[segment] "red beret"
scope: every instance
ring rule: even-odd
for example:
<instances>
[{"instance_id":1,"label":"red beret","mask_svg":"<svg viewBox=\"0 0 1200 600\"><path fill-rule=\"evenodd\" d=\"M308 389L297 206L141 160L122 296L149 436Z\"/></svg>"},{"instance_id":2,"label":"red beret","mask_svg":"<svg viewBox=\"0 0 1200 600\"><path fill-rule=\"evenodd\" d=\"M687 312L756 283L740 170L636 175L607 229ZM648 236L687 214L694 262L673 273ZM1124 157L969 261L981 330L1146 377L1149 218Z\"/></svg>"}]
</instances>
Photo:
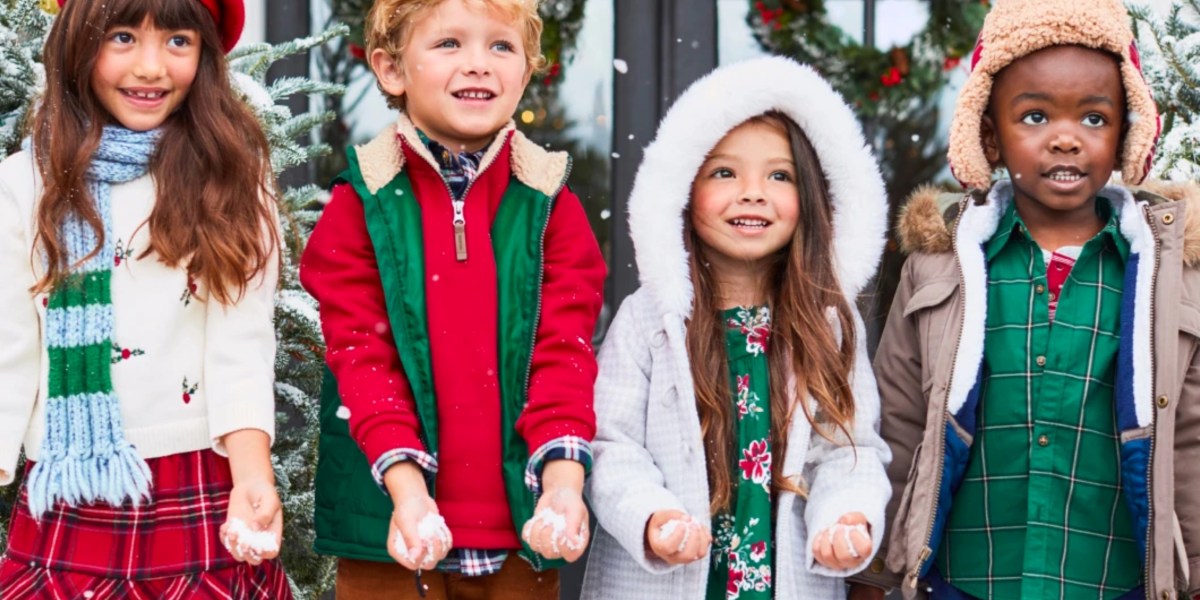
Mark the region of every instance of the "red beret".
<instances>
[{"instance_id":1,"label":"red beret","mask_svg":"<svg viewBox=\"0 0 1200 600\"><path fill-rule=\"evenodd\" d=\"M224 51L228 52L234 48L240 38L244 28L245 17L244 4L243 0L198 0L205 7L215 20ZM58 5L62 7L67 0L57 0Z\"/></svg>"}]
</instances>

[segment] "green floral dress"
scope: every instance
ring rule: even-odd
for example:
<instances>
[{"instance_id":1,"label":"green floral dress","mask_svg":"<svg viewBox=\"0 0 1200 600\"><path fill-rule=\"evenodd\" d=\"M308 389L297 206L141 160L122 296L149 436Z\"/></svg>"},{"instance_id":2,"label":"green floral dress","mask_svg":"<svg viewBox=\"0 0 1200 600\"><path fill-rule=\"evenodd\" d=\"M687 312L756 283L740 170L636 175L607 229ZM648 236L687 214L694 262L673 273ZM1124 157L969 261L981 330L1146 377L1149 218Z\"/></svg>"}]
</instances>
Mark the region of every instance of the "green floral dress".
<instances>
[{"instance_id":1,"label":"green floral dress","mask_svg":"<svg viewBox=\"0 0 1200 600\"><path fill-rule=\"evenodd\" d=\"M772 521L770 422L767 348L770 326L769 309L764 307L726 309L722 316L727 325L726 338L731 391L736 408L736 449L731 461L735 490L728 512L722 511L713 517L714 540L707 592L707 600L772 599L773 532Z\"/></svg>"}]
</instances>

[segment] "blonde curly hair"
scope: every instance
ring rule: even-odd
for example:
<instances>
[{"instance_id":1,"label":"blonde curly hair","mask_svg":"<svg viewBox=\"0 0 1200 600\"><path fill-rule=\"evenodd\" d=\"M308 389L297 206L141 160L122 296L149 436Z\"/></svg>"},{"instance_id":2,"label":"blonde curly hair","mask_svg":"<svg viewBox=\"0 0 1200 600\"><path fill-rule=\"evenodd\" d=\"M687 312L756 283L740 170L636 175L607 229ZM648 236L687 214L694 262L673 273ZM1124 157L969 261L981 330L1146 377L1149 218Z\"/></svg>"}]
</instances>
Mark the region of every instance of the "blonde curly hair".
<instances>
[{"instance_id":1,"label":"blonde curly hair","mask_svg":"<svg viewBox=\"0 0 1200 600\"><path fill-rule=\"evenodd\" d=\"M376 0L368 14L365 26L366 55L370 56L376 49L383 49L394 59L399 60L410 38L414 25L447 0ZM522 33L522 44L524 48L528 73L535 74L545 66L546 61L541 49L543 22L538 12L539 0L461 0L469 9L492 11L516 26ZM394 96L384 91L389 107L402 110L404 106L404 96Z\"/></svg>"}]
</instances>

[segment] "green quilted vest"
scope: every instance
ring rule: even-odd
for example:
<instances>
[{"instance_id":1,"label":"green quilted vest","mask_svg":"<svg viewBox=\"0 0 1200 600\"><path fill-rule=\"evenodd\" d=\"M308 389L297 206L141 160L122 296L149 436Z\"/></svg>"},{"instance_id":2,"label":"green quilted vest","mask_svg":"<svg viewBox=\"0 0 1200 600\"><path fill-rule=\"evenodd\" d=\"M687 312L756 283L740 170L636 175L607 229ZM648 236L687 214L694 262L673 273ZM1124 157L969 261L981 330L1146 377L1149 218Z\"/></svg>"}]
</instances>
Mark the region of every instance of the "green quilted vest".
<instances>
[{"instance_id":1,"label":"green quilted vest","mask_svg":"<svg viewBox=\"0 0 1200 600\"><path fill-rule=\"evenodd\" d=\"M554 198L537 191L512 176L490 231L498 274L498 342L502 409L503 473L514 526L517 532L533 514L534 500L523 479L530 452L514 427L526 404L534 341L540 312L543 268L543 239ZM338 179L351 184L363 203L366 222L379 267L390 322L403 367L415 399L427 451L437 457L437 405L432 382L424 287L424 263L420 209L405 171L371 195L360 171L356 148L348 151L350 166ZM349 432L348 422L335 416L341 404L333 374L326 369L320 408L320 448L315 487L316 532L315 551L321 554L384 562L392 561L385 548L392 503L372 478L370 466ZM562 566L563 561L549 561L533 553L523 541L520 553L539 570Z\"/></svg>"}]
</instances>

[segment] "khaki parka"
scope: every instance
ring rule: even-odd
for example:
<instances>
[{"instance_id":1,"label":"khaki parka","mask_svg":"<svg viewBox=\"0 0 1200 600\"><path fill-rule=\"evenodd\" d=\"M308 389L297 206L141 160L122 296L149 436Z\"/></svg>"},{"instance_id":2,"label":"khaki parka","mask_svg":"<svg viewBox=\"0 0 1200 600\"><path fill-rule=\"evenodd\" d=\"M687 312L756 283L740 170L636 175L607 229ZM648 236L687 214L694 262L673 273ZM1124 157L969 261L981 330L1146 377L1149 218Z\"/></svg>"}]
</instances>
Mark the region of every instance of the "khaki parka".
<instances>
[{"instance_id":1,"label":"khaki parka","mask_svg":"<svg viewBox=\"0 0 1200 600\"><path fill-rule=\"evenodd\" d=\"M923 581L936 549L946 507L959 475L974 433L960 426L961 411L974 410L972 398L982 353L984 312L977 297L986 295L983 261L972 249L992 236L1001 211L994 194L944 194L928 189L915 192L901 217L897 231L904 252L909 253L874 362L882 403L882 434L895 457L887 470L894 489L887 511L885 546L865 571L853 580L883 587L901 586L906 599L925 595ZM1138 269L1136 285L1127 285L1124 302L1141 320L1133 323L1129 394L1118 389L1116 401L1122 440L1123 483L1137 501L1140 489L1141 510L1132 509L1137 530L1146 536L1144 580L1148 599L1167 599L1200 593L1200 352L1200 185L1190 184L1158 184L1134 191L1112 186L1104 190L1123 199L1113 203L1122 212L1121 231L1134 247L1127 269Z\"/></svg>"}]
</instances>

